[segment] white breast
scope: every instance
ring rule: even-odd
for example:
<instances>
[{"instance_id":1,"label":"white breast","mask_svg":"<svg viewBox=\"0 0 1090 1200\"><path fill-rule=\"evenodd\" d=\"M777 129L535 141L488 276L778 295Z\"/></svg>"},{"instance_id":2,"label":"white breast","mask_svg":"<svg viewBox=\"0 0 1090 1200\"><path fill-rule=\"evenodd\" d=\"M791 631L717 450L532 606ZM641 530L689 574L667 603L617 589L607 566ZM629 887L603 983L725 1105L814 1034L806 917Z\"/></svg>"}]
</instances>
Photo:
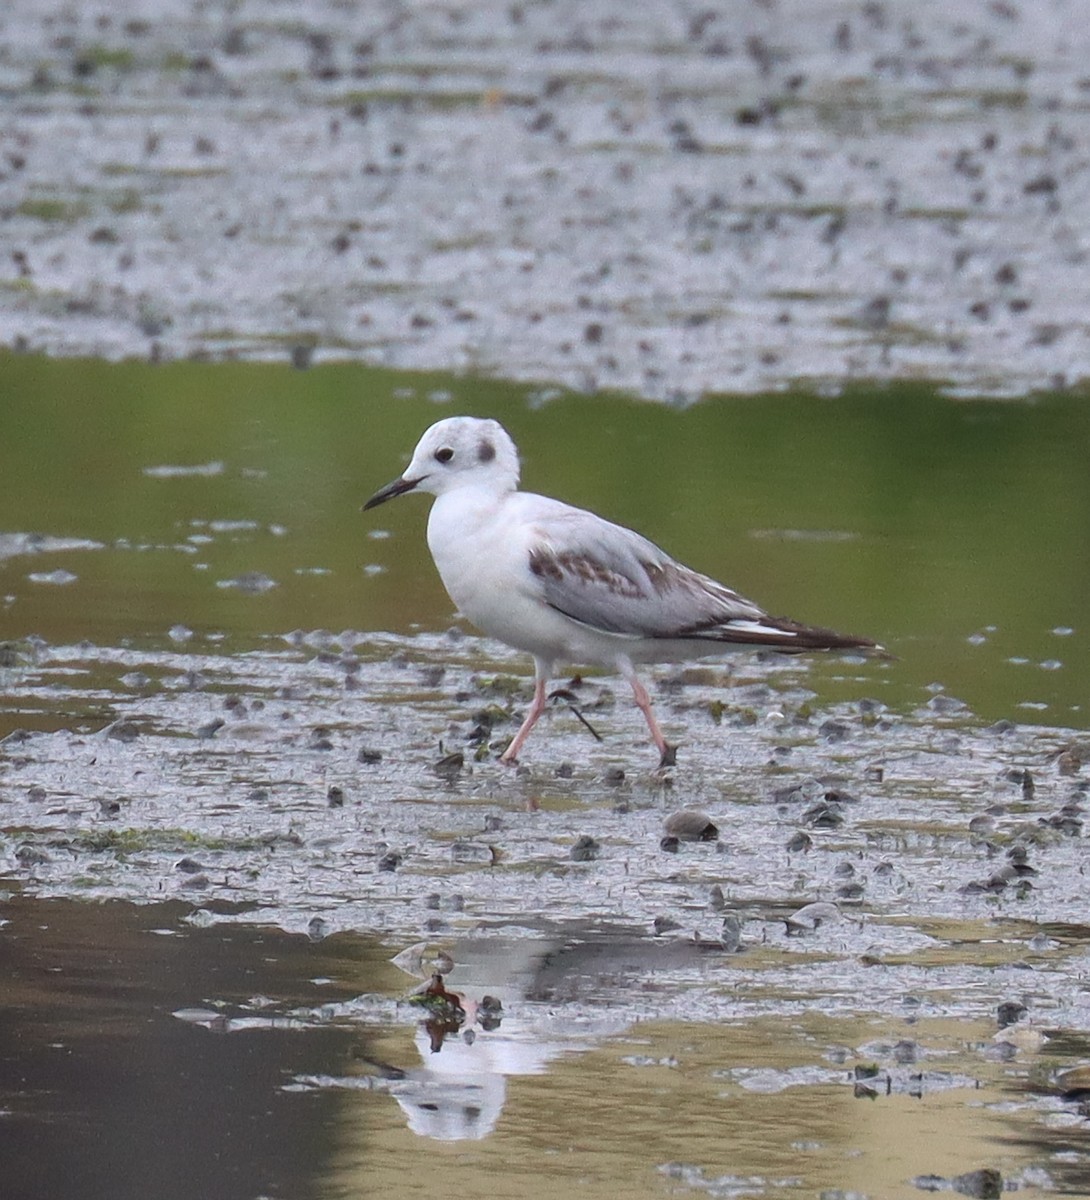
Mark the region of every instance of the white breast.
<instances>
[{"instance_id":1,"label":"white breast","mask_svg":"<svg viewBox=\"0 0 1090 1200\"><path fill-rule=\"evenodd\" d=\"M491 491L463 488L440 495L432 506L427 533L428 545L446 590L462 614L484 633L523 651L546 659L579 662L608 661L588 645L579 626L544 604L538 579L529 571L529 545L534 535L533 526L521 519L521 493L498 495Z\"/></svg>"}]
</instances>

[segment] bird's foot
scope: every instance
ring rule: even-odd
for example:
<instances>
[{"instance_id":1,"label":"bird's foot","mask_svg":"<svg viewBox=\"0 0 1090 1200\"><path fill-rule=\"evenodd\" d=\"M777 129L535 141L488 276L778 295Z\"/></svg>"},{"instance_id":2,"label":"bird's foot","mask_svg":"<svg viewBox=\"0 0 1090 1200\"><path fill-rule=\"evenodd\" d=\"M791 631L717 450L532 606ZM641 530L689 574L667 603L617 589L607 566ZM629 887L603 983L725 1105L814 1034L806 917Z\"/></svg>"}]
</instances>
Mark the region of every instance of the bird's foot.
<instances>
[{"instance_id":1,"label":"bird's foot","mask_svg":"<svg viewBox=\"0 0 1090 1200\"><path fill-rule=\"evenodd\" d=\"M661 768L677 766L677 752L679 748L679 744L672 744L664 742L662 746L659 767Z\"/></svg>"},{"instance_id":2,"label":"bird's foot","mask_svg":"<svg viewBox=\"0 0 1090 1200\"><path fill-rule=\"evenodd\" d=\"M499 757L499 763L505 766L514 767L518 766L517 749L514 745L512 741ZM515 753L511 753L514 749Z\"/></svg>"}]
</instances>

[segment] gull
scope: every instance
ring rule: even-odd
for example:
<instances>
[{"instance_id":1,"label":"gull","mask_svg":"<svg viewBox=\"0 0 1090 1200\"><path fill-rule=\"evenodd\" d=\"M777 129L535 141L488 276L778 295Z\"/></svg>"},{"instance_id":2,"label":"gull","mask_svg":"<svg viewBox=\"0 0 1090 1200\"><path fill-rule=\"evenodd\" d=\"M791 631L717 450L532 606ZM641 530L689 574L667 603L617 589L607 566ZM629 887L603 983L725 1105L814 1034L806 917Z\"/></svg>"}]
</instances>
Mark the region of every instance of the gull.
<instances>
[{"instance_id":1,"label":"gull","mask_svg":"<svg viewBox=\"0 0 1090 1200\"><path fill-rule=\"evenodd\" d=\"M774 616L731 589L676 561L641 534L558 500L518 490L520 467L517 446L496 420L461 416L440 420L424 432L404 473L363 504L364 512L412 490L435 495L427 526L427 543L445 588L460 612L482 632L534 657L535 687L531 708L499 761L513 765L547 703L546 687L558 663L601 666L621 675L630 686L664 766L676 765L676 746L667 743L653 714L651 697L636 673L635 663L668 662L727 653L740 648L768 648L788 652L876 648L874 641Z\"/></svg>"}]
</instances>

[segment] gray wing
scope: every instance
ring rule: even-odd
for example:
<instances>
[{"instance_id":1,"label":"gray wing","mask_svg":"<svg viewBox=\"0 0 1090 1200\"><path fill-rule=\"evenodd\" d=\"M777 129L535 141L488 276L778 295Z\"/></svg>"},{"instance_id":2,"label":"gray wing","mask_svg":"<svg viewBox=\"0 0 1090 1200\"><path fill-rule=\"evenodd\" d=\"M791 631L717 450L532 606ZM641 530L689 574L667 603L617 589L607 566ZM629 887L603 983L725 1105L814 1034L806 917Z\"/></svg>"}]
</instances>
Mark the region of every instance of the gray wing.
<instances>
[{"instance_id":1,"label":"gray wing","mask_svg":"<svg viewBox=\"0 0 1090 1200\"><path fill-rule=\"evenodd\" d=\"M723 585L675 561L638 533L608 522L591 513L566 507L534 521L536 536L529 548L529 567L539 583L545 603L575 621L601 631L630 638L692 640L767 646L790 650L870 645L867 641L768 615L756 604Z\"/></svg>"}]
</instances>

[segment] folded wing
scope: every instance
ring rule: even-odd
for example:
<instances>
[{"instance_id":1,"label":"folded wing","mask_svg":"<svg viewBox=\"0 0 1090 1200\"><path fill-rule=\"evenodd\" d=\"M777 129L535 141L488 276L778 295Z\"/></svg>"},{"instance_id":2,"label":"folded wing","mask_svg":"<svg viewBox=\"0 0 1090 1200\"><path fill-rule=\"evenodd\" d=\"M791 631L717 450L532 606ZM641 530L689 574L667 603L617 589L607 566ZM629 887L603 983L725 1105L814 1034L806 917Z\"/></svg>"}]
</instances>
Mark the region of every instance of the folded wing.
<instances>
[{"instance_id":1,"label":"folded wing","mask_svg":"<svg viewBox=\"0 0 1090 1200\"><path fill-rule=\"evenodd\" d=\"M789 651L873 646L871 641L773 616L731 589L675 561L641 535L582 510L567 509L535 523L535 538L529 547L529 565L546 604L580 624L618 636L645 639L686 640L769 647Z\"/></svg>"}]
</instances>

